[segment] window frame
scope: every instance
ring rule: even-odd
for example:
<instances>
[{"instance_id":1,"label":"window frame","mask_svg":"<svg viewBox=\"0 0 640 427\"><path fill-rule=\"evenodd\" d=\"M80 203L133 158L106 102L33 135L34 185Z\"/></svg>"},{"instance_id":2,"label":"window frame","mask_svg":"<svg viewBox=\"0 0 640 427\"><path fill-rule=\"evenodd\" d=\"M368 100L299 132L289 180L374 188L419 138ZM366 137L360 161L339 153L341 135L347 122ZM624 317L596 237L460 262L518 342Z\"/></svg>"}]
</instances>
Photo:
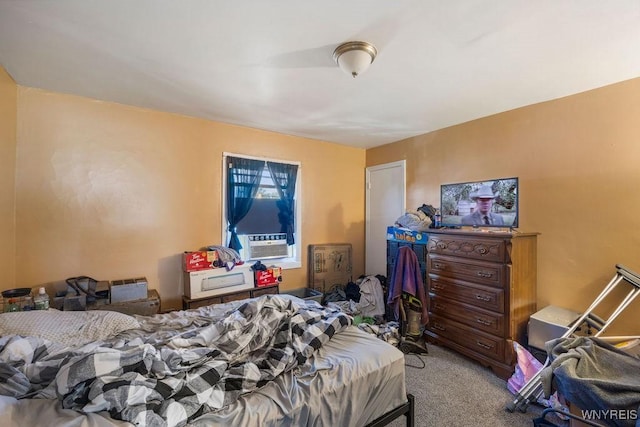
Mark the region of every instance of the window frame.
<instances>
[{"instance_id":1,"label":"window frame","mask_svg":"<svg viewBox=\"0 0 640 427\"><path fill-rule=\"evenodd\" d=\"M227 246L230 238L230 233L228 230L227 210L226 206L227 200L226 184L227 176L227 169L226 165L227 157L236 157L280 163L298 165L297 173L295 195L295 241L293 251L293 257L288 257L268 259L268 264L287 269L298 268L302 268L302 234L301 230L302 218L301 200L302 196L302 167L301 162L242 154L227 152L223 152L222 161L222 177L221 184L222 188L221 207L221 246ZM250 263L254 261L246 261Z\"/></svg>"}]
</instances>

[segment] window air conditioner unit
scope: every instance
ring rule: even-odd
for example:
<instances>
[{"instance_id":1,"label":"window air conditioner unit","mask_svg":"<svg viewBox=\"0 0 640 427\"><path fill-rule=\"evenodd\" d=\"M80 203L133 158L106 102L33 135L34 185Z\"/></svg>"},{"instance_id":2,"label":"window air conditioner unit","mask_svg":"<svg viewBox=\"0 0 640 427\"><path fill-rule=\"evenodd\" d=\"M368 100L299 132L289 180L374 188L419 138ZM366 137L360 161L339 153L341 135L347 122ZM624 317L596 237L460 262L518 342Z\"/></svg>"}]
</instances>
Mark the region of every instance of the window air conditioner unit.
<instances>
[{"instance_id":1,"label":"window air conditioner unit","mask_svg":"<svg viewBox=\"0 0 640 427\"><path fill-rule=\"evenodd\" d=\"M289 256L288 246L286 240L286 233L276 233L272 234L252 234L246 235L246 245L243 245L248 256L248 260L253 260L275 258L281 258Z\"/></svg>"}]
</instances>

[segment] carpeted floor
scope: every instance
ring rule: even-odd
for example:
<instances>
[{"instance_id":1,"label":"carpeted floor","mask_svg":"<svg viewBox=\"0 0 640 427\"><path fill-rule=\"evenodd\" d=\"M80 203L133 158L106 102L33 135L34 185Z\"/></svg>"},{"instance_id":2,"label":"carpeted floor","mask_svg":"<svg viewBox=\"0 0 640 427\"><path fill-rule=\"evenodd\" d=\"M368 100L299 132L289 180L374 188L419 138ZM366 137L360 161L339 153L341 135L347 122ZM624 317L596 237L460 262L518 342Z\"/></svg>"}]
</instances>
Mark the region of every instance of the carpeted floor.
<instances>
[{"instance_id":1,"label":"carpeted floor","mask_svg":"<svg viewBox=\"0 0 640 427\"><path fill-rule=\"evenodd\" d=\"M415 395L415 426L420 427L444 427L477 426L508 427L533 426L533 418L540 416L544 408L536 405L531 405L526 413L519 412L509 413L504 407L516 397L506 389L506 382L494 375L491 370L449 349L431 344L427 346L430 353L422 356L410 355L405 356L406 362L407 392ZM395 427L405 426L405 417L394 421L390 426ZM563 422L555 418L551 421L562 426Z\"/></svg>"}]
</instances>

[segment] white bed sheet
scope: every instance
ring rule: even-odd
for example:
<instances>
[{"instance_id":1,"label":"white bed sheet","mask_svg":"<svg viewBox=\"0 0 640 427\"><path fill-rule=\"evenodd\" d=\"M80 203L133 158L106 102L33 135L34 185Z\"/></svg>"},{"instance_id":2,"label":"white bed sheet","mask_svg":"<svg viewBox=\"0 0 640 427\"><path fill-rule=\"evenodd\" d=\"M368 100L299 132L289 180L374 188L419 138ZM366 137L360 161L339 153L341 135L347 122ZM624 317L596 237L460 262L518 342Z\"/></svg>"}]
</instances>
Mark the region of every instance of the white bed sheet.
<instances>
[{"instance_id":1,"label":"white bed sheet","mask_svg":"<svg viewBox=\"0 0 640 427\"><path fill-rule=\"evenodd\" d=\"M190 425L201 426L363 426L406 402L406 390L404 356L398 349L372 335L352 326L335 336L317 352L312 361L251 393L240 397L237 402L219 411L202 415ZM71 410L61 409L55 400L17 400L0 395L0 418L3 426L41 426L77 427L128 426L132 424L110 419L107 414L93 414L83 415Z\"/></svg>"}]
</instances>

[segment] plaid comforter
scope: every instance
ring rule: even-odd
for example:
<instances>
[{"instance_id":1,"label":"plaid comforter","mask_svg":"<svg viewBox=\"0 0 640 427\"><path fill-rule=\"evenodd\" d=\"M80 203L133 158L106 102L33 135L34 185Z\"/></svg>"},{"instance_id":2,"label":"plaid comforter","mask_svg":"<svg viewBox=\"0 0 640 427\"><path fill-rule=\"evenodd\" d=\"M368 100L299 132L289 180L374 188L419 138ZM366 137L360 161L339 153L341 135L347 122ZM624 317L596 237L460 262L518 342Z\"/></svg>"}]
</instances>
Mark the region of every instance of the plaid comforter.
<instances>
[{"instance_id":1,"label":"plaid comforter","mask_svg":"<svg viewBox=\"0 0 640 427\"><path fill-rule=\"evenodd\" d=\"M0 394L23 398L59 398L63 407L86 412L108 411L112 417L144 426L181 426L204 413L221 408L235 401L240 395L260 387L280 374L302 364L336 333L351 323L351 318L339 311L325 308L314 302L273 295L238 303L223 313L215 306L139 319L143 327L122 333L110 340L90 343L80 347L60 349L59 345L34 337L7 336L0 338Z\"/></svg>"}]
</instances>

